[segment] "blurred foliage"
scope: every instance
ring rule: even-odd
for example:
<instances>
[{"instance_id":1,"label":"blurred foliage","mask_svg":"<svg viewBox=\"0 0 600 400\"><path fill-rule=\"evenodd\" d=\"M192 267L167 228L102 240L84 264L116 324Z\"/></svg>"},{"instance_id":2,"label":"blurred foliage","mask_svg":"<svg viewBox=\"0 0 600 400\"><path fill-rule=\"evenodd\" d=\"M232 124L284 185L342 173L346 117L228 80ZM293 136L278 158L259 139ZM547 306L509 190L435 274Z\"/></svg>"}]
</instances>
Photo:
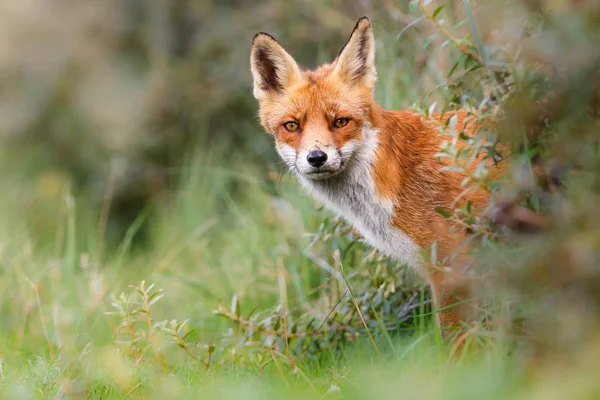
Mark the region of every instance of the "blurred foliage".
<instances>
[{"instance_id":1,"label":"blurred foliage","mask_svg":"<svg viewBox=\"0 0 600 400\"><path fill-rule=\"evenodd\" d=\"M3 148L3 169L28 169L25 179L38 178L55 191L66 183L91 206L97 208L103 199L110 198L109 236L120 238L145 205L170 193L180 180L180 169L196 150L205 157L216 152L219 163L267 165L276 161L267 136L261 133L256 120L256 107L250 91L249 44L255 32L266 29L293 49L298 59L310 66L327 59L339 49L356 17L372 9L380 10L373 17L386 16L385 9L393 7L393 1L361 2L335 0L247 1L176 0L161 2L130 0L112 0L103 2L31 1L11 0L2 5L0 55L0 142Z\"/></svg>"}]
</instances>

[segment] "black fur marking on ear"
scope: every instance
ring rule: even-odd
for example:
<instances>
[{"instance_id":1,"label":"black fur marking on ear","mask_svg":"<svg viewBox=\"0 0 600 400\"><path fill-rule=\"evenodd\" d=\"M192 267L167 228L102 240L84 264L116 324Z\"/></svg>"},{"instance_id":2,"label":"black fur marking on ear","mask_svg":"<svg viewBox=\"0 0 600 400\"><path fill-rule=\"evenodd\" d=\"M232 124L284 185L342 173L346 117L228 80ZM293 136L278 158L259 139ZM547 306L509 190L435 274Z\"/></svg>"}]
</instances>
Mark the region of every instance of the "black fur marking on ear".
<instances>
[{"instance_id":1,"label":"black fur marking on ear","mask_svg":"<svg viewBox=\"0 0 600 400\"><path fill-rule=\"evenodd\" d=\"M366 65L370 49L369 48L369 37L367 31L363 30L360 34L358 46L359 46L359 52L358 56L360 60L359 68L354 72L355 76L353 77L356 79L361 77L365 75L366 69Z\"/></svg>"},{"instance_id":2,"label":"black fur marking on ear","mask_svg":"<svg viewBox=\"0 0 600 400\"><path fill-rule=\"evenodd\" d=\"M340 56L350 41L350 40L356 31L363 20L366 20L370 22L369 18L366 16L362 16L364 17L359 18L349 37L347 41L344 45L340 50L338 54L338 58Z\"/></svg>"},{"instance_id":3,"label":"black fur marking on ear","mask_svg":"<svg viewBox=\"0 0 600 400\"><path fill-rule=\"evenodd\" d=\"M259 36L266 36L270 38L272 40L278 43L279 43L273 36L265 32L259 32L255 34L253 38L252 43L254 43Z\"/></svg>"},{"instance_id":4,"label":"black fur marking on ear","mask_svg":"<svg viewBox=\"0 0 600 400\"><path fill-rule=\"evenodd\" d=\"M367 20L369 23L370 24L369 18L366 16L362 16L364 17L359 18L353 30L353 32L356 30L362 21Z\"/></svg>"},{"instance_id":5,"label":"black fur marking on ear","mask_svg":"<svg viewBox=\"0 0 600 400\"><path fill-rule=\"evenodd\" d=\"M279 79L279 70L271 58L270 50L264 46L259 44L254 49L256 60L256 66L259 72L263 82L261 83L260 88L265 91L272 90L278 91L283 89L283 86Z\"/></svg>"}]
</instances>

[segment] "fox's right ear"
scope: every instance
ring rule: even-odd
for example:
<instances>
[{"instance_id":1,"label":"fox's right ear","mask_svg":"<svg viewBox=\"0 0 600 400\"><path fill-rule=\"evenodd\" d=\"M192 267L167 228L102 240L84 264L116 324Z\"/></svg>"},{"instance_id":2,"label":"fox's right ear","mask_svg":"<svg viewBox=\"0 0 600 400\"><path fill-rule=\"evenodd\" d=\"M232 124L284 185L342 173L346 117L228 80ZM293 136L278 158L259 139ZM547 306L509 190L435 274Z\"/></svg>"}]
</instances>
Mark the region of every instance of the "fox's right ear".
<instances>
[{"instance_id":1,"label":"fox's right ear","mask_svg":"<svg viewBox=\"0 0 600 400\"><path fill-rule=\"evenodd\" d=\"M274 93L280 93L295 80L300 79L301 75L300 69L295 61L272 36L262 32L255 35L252 45L251 58L251 68L254 80L254 95L258 100Z\"/></svg>"}]
</instances>

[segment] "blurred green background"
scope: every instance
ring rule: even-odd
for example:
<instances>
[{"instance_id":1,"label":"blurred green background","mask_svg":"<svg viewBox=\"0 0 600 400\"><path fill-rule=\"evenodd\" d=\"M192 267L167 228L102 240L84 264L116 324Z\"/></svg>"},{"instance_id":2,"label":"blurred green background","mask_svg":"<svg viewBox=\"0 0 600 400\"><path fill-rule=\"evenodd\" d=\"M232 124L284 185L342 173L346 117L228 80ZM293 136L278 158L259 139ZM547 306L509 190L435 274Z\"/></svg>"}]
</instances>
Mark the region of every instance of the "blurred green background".
<instances>
[{"instance_id":1,"label":"blurred green background","mask_svg":"<svg viewBox=\"0 0 600 400\"><path fill-rule=\"evenodd\" d=\"M277 263L283 263L296 288L290 295L303 301L328 275L305 255L304 249L312 240L304 235L316 232L327 215L305 195L280 164L270 137L259 127L249 64L250 43L256 31L266 31L277 37L306 69L334 59L361 15L370 15L379 41L379 83L377 97L388 107L407 107L431 89L435 80L425 66L432 53L418 42L430 29L401 31L417 18L409 14L409 2L383 1L170 1L120 0L84 2L6 1L1 13L0 74L0 164L2 227L7 242L27 243L30 253L44 266L16 267L15 279L22 281L24 275L34 282L68 271L69 279L79 282L82 265L119 289L142 279L163 282L169 274L173 297L185 297L190 305L210 314L211 307L235 294L256 304L270 305L280 294L275 284ZM319 254L330 258L331 250L323 249Z\"/></svg>"},{"instance_id":2,"label":"blurred green background","mask_svg":"<svg viewBox=\"0 0 600 400\"><path fill-rule=\"evenodd\" d=\"M180 1L113 0L84 2L8 0L0 8L0 258L2 265L0 313L5 353L42 349L45 355L69 345L74 351L93 339L106 344L114 341L110 319L104 315L113 295L142 280L159 283L170 299L162 305L164 318L189 319L200 331L198 341L217 340L230 324L213 316L211 311L236 295L247 312L253 307L270 308L281 302L280 277L290 286L286 293L292 305L300 305L308 299L320 299L330 276L321 263L332 263L332 250L355 240L342 235L333 242L317 243L309 253L306 249L331 216L306 197L280 164L270 137L259 127L249 65L250 45L256 31L267 31L279 39L304 67L311 68L334 59L360 16L370 15L381 45L378 96L389 107L408 106L423 94L425 86L414 84L428 79L423 70L425 53L413 32L406 32L407 41L395 38L415 18L409 15L409 2L292 0L288 1ZM356 245L345 260L359 260L367 251Z\"/></svg>"},{"instance_id":3,"label":"blurred green background","mask_svg":"<svg viewBox=\"0 0 600 400\"><path fill-rule=\"evenodd\" d=\"M274 193L277 189L276 173L280 170L270 141L257 124L257 106L251 95L251 76L249 70L249 44L255 32L262 30L275 35L305 67L313 67L334 57L345 41L358 17L367 14L372 18L381 41L398 32L411 19L403 13L409 7L392 1L171 1L155 2L128 0L79 3L67 1L7 1L3 6L0 63L2 86L0 101L3 181L11 180L9 188L17 207L22 207L34 234L47 241L55 223L55 202L67 185L75 197L83 214L91 208L97 211L104 200L110 198L106 230L107 243L118 244L126 230L145 207L152 204L169 202L183 182L186 168L204 175L254 171L262 185ZM410 105L418 96L405 76L403 85L394 85L394 99L383 89L381 95L389 105ZM415 68L413 51L393 62L393 70L407 74ZM220 177L222 188L234 197L243 189L238 178ZM396 57L400 49L391 48L380 57ZM199 199L198 209L207 209L214 206ZM136 237L136 242L148 240L144 229ZM387 73L382 66L381 76L397 76L398 72ZM220 214L218 201L214 213L204 211L211 216ZM98 215L86 215L92 224ZM398 93L412 93L404 99Z\"/></svg>"}]
</instances>

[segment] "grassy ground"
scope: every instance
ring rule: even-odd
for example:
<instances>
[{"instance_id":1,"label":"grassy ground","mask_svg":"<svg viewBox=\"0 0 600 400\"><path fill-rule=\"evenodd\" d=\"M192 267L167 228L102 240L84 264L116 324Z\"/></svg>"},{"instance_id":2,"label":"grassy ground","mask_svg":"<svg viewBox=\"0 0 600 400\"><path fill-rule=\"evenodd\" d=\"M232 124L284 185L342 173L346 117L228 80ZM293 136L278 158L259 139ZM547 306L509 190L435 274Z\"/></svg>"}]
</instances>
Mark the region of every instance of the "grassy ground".
<instances>
[{"instance_id":1,"label":"grassy ground","mask_svg":"<svg viewBox=\"0 0 600 400\"><path fill-rule=\"evenodd\" d=\"M327 278L320 269L307 261L303 251L311 240L302 233L315 231L325 216L299 190L295 183L282 178L276 204L259 179L246 170L215 170L201 167L201 174L191 174L176 203L168 210L164 208L153 229L153 246L126 253L127 239L115 253L100 255L97 232L78 231L73 199L55 190L56 200L28 206L29 214L13 212L21 206L4 199L0 262L2 268L0 308L3 329L0 338L0 391L2 398L199 398L337 398L361 399L382 398L441 398L448 399L483 398L568 398L557 393L573 395L573 387L585 392L590 381L580 374L590 372L573 369L558 382L553 379L557 371L535 372L524 370L520 358L512 356L499 341L452 359L423 308L414 309L415 317L406 331L394 334L382 329L372 331L374 342L364 334L338 352L323 352L311 360L298 360L292 350L280 352L263 347L259 352L248 341L229 346L223 338L235 324L211 313L224 301L228 310L232 294L236 294L243 315L251 308L267 309L280 302L302 304ZM52 203L56 230L53 243L34 243L27 231L27 217ZM161 320L188 320L179 337L190 334L178 345ZM228 198L222 186L230 180L239 183L237 199ZM127 303L137 312L125 318L111 302L122 306ZM292 212L278 213L280 207L293 207L296 220L290 220ZM142 280L148 282L140 294L127 285L139 286ZM212 210L222 207L219 220L214 219ZM123 290L130 298L119 302L118 296ZM163 298L151 297L162 287ZM122 328L137 331L133 336L118 329ZM150 282L158 286L147 291Z\"/></svg>"}]
</instances>

